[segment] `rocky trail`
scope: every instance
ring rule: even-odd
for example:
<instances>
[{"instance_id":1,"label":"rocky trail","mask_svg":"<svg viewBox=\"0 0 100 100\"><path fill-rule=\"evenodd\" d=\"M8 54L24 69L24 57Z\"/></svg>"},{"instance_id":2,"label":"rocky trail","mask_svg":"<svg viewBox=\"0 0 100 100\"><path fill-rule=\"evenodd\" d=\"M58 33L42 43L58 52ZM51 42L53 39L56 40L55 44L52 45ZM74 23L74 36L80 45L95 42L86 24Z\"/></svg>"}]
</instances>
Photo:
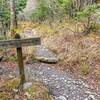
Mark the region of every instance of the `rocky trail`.
<instances>
[{"instance_id":1,"label":"rocky trail","mask_svg":"<svg viewBox=\"0 0 100 100\"><path fill-rule=\"evenodd\" d=\"M100 94L99 90L98 92L96 91L91 87L83 81L80 79L76 79L68 72L66 72L60 71L50 66L53 66L53 64L42 63L44 62L47 61L53 62L52 61L56 61L58 60L55 54L54 54L49 50L46 48L42 46L40 46L38 47L37 48L36 56L39 58L40 56L40 58L44 58L42 62L35 63L31 65L25 65L25 71L27 80L32 79L38 80L43 82L49 89L49 94L53 96L54 98L54 100L100 100ZM6 66L2 66L0 63L0 77L1 79L5 77L8 78L12 78L17 76L18 74L18 67L14 68L15 69L10 68L10 67L6 69ZM45 59L46 57L46 61ZM53 57L53 60L52 59Z\"/></svg>"}]
</instances>

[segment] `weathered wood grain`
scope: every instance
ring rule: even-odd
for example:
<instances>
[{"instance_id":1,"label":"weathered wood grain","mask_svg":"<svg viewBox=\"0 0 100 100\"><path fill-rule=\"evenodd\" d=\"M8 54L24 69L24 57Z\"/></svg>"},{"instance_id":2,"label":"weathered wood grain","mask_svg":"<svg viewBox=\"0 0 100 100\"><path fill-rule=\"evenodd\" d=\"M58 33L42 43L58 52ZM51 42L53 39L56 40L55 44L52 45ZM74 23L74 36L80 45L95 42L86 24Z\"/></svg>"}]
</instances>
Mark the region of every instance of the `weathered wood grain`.
<instances>
[{"instance_id":1,"label":"weathered wood grain","mask_svg":"<svg viewBox=\"0 0 100 100\"><path fill-rule=\"evenodd\" d=\"M26 39L20 39L8 40L4 40L6 41L2 40L0 42L0 48L16 48L28 46L40 45L41 43L41 42L40 38L30 38Z\"/></svg>"}]
</instances>

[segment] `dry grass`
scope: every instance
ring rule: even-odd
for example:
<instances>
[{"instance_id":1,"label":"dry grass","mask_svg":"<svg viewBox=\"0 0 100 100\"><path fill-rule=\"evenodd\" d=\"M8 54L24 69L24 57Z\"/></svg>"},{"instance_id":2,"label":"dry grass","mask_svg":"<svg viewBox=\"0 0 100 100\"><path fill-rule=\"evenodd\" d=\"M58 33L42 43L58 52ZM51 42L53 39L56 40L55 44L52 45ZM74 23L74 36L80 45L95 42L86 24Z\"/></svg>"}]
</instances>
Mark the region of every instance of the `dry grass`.
<instances>
[{"instance_id":1,"label":"dry grass","mask_svg":"<svg viewBox=\"0 0 100 100\"><path fill-rule=\"evenodd\" d=\"M49 91L48 90L46 86L43 86L45 85L41 82L37 81L32 81L32 86L26 89L22 90L18 90L17 88L19 84L19 79L9 79L11 80L6 80L2 83L2 87L0 87L0 100L24 100L24 98L27 98L29 100L54 100L52 99L51 98L48 94ZM17 92L13 91L16 90L17 90Z\"/></svg>"},{"instance_id":2,"label":"dry grass","mask_svg":"<svg viewBox=\"0 0 100 100\"><path fill-rule=\"evenodd\" d=\"M90 36L87 36L83 37L85 36L71 35L66 35L66 37L63 33L60 37L58 34L55 38L55 35L51 40L51 37L49 41L49 39L44 40L46 41L46 47L48 44L48 47L58 54L59 59L61 59L62 63L65 65L63 69L66 70L66 69L70 69L72 72L77 74L78 75L91 75L88 77L93 77L94 81L100 83L100 76L99 78L100 74L100 38L98 35L97 37L97 39ZM99 73L99 77L98 75ZM99 37L99 40L98 38Z\"/></svg>"},{"instance_id":3,"label":"dry grass","mask_svg":"<svg viewBox=\"0 0 100 100\"><path fill-rule=\"evenodd\" d=\"M49 34L48 32L49 31L43 33L43 28L42 31L42 36L44 35L43 41L44 39L44 44L48 47L53 51L58 54L58 56L61 62L60 67L63 65L65 66L63 68L64 70L69 69L74 73L79 76L82 75L83 78L83 74L84 75L90 78L91 76L93 80L93 81L100 84L100 36L95 35L97 34L92 33L86 36L84 36L81 34L74 32L75 26L74 26L70 24L68 26L68 22L61 22L63 23L56 24L55 27L51 28L54 32L53 34ZM81 26L80 29L81 31L81 27L83 28L82 24ZM42 24L42 28L43 26L45 24ZM41 29L38 30L41 32ZM41 26L40 24L39 28ZM44 29L46 30L46 28ZM47 29L48 31L48 27ZM91 81L90 79L89 81Z\"/></svg>"},{"instance_id":4,"label":"dry grass","mask_svg":"<svg viewBox=\"0 0 100 100\"><path fill-rule=\"evenodd\" d=\"M76 75L82 75L83 78L83 75L87 75L91 80L91 77L96 82L100 84L100 49L100 36L98 36L93 33L89 34L91 35L84 36L81 34L78 33L82 33L84 30L84 24L86 23L80 23L82 22L77 23L72 20L68 20L65 18L61 20L57 20L51 21L51 23L48 21L46 21L40 24L36 24L35 27L33 23L34 28L36 31L36 35L40 36L43 40L43 43L49 48L56 53L57 53L60 60L60 64L59 62L60 67L64 67L60 69L62 69L67 70L65 69L69 69L74 73L76 73ZM91 81L90 79L89 81ZM27 28L28 30L28 27Z\"/></svg>"}]
</instances>

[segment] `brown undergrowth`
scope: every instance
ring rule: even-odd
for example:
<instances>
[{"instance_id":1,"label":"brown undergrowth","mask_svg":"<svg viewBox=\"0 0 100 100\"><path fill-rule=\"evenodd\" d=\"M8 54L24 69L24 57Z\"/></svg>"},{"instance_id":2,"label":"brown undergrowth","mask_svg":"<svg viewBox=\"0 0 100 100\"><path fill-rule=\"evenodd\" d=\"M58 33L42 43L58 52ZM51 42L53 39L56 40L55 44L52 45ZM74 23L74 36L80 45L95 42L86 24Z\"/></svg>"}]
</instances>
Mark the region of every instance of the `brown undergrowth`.
<instances>
[{"instance_id":1,"label":"brown undergrowth","mask_svg":"<svg viewBox=\"0 0 100 100\"><path fill-rule=\"evenodd\" d=\"M53 100L51 96L49 96L48 92L49 92L47 88L42 82L36 81L30 81L32 82L32 86L24 89L22 90L21 90L17 88L19 84L19 79L17 78L13 79L5 80L4 81L0 83L0 100L22 100L26 99L31 100Z\"/></svg>"},{"instance_id":2,"label":"brown undergrowth","mask_svg":"<svg viewBox=\"0 0 100 100\"><path fill-rule=\"evenodd\" d=\"M64 71L69 69L74 75L84 79L88 81L88 82L94 86L100 86L100 36L96 35L94 32L88 33L90 34L83 36L85 35L81 34L84 30L84 26L83 23L79 22L77 23L72 20L68 20L65 18L61 20L59 20L57 19L52 21L48 20L41 23L23 22L20 23L20 28L19 28L22 32L23 34L26 30L32 32L33 36L39 36L41 37L44 44L44 45L50 49L58 55L59 59L60 60L58 66L59 64L59 69L63 69Z\"/></svg>"},{"instance_id":3,"label":"brown undergrowth","mask_svg":"<svg viewBox=\"0 0 100 100\"><path fill-rule=\"evenodd\" d=\"M94 85L92 86L96 87L100 86L100 36L97 35L93 32L89 33L90 34L83 36L85 35L81 34L84 29L84 25L83 27L82 23L76 23L72 21L64 20L61 22L60 23L57 19L55 22L53 22L49 25L45 22L36 27L36 31L37 30L39 35L43 38L43 42L45 45L46 46L57 54L58 54L59 60L60 60L59 65L59 69L63 69L64 71L69 69L74 75L84 79L87 80L88 83Z\"/></svg>"}]
</instances>

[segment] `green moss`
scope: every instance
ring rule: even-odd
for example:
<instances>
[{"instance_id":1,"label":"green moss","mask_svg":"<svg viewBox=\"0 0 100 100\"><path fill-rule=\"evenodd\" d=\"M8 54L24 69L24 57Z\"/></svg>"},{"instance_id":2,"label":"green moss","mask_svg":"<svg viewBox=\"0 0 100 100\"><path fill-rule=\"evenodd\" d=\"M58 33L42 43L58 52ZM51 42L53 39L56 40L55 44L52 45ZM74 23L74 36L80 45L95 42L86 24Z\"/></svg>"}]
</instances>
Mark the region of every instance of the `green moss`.
<instances>
[{"instance_id":1,"label":"green moss","mask_svg":"<svg viewBox=\"0 0 100 100\"><path fill-rule=\"evenodd\" d=\"M17 57L15 56L10 56L6 58L8 59L6 60L11 61L17 61Z\"/></svg>"},{"instance_id":2,"label":"green moss","mask_svg":"<svg viewBox=\"0 0 100 100\"><path fill-rule=\"evenodd\" d=\"M1 92L3 93L0 93L0 100L11 100L12 98L10 95L5 92Z\"/></svg>"},{"instance_id":3,"label":"green moss","mask_svg":"<svg viewBox=\"0 0 100 100\"><path fill-rule=\"evenodd\" d=\"M31 59L32 59L32 63L33 63L37 62L36 58L34 57L36 56L32 56Z\"/></svg>"},{"instance_id":4,"label":"green moss","mask_svg":"<svg viewBox=\"0 0 100 100\"><path fill-rule=\"evenodd\" d=\"M100 24L95 24L95 26L93 26L97 29L100 29Z\"/></svg>"},{"instance_id":5,"label":"green moss","mask_svg":"<svg viewBox=\"0 0 100 100\"><path fill-rule=\"evenodd\" d=\"M0 36L0 40L4 40L5 39L4 36Z\"/></svg>"},{"instance_id":6,"label":"green moss","mask_svg":"<svg viewBox=\"0 0 100 100\"><path fill-rule=\"evenodd\" d=\"M19 84L19 80L17 79L11 79L13 80L8 80L5 85L6 87L7 88L11 90L12 89L13 89L17 88Z\"/></svg>"},{"instance_id":7,"label":"green moss","mask_svg":"<svg viewBox=\"0 0 100 100\"><path fill-rule=\"evenodd\" d=\"M31 88L26 89L25 91L29 93L31 96L35 96L36 94L35 90L33 90L35 89L31 87Z\"/></svg>"},{"instance_id":8,"label":"green moss","mask_svg":"<svg viewBox=\"0 0 100 100\"><path fill-rule=\"evenodd\" d=\"M85 75L89 74L89 67L87 63L82 63L81 66L81 71L83 75Z\"/></svg>"}]
</instances>

